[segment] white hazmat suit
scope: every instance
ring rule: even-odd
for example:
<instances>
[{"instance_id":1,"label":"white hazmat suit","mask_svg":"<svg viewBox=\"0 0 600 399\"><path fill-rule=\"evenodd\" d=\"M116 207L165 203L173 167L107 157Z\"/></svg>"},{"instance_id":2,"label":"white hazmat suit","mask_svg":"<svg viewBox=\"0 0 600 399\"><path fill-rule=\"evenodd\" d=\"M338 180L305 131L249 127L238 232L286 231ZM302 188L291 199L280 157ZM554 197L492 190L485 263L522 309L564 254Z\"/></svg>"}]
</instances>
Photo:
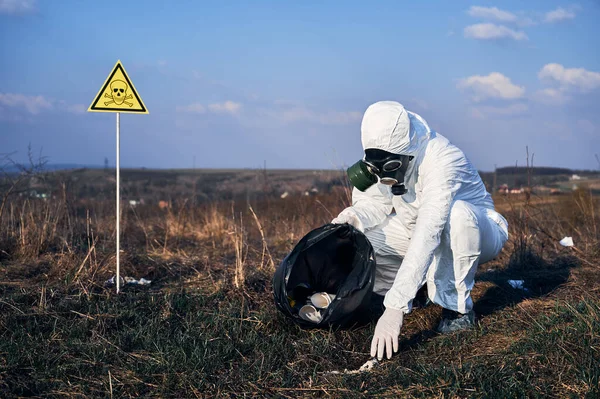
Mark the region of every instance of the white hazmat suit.
<instances>
[{"instance_id":1,"label":"white hazmat suit","mask_svg":"<svg viewBox=\"0 0 600 399\"><path fill-rule=\"evenodd\" d=\"M341 212L333 223L350 223L364 232L374 247L377 265L374 292L384 296L386 311L378 323L373 345L377 347L378 329L388 329L389 317L396 321L390 325L400 324L392 332L378 339L387 341L387 355L391 357L391 338L395 352L403 314L411 312L412 301L421 287L426 283L429 299L444 308L464 314L472 310L473 303L470 295L477 266L496 257L509 237L507 221L494 210L494 204L477 171L466 158L462 151L441 135L431 130L423 118L407 110L397 102L383 101L371 105L365 112L361 127L362 149L378 149L397 154L414 156L408 167L404 181L407 191L404 195L392 196L391 187L378 182L363 192L353 188L352 205ZM383 345L378 346L379 359L383 354Z\"/></svg>"}]
</instances>

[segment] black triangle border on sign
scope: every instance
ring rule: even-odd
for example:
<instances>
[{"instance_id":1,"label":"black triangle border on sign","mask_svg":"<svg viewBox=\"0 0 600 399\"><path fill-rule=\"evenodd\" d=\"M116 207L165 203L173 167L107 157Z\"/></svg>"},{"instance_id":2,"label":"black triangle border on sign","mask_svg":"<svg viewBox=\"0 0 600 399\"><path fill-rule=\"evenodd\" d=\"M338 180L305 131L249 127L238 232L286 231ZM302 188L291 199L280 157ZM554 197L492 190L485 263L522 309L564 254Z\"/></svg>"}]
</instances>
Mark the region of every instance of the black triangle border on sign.
<instances>
[{"instance_id":1,"label":"black triangle border on sign","mask_svg":"<svg viewBox=\"0 0 600 399\"><path fill-rule=\"evenodd\" d=\"M92 110L105 111L130 112L138 112L143 113L147 112L144 103L142 102L124 69L120 63L118 63L107 80L105 84L100 91L93 104L90 108ZM100 108L96 106L100 100L106 89L111 82L114 76L119 68L136 98L142 109L140 110L136 110L120 108Z\"/></svg>"}]
</instances>

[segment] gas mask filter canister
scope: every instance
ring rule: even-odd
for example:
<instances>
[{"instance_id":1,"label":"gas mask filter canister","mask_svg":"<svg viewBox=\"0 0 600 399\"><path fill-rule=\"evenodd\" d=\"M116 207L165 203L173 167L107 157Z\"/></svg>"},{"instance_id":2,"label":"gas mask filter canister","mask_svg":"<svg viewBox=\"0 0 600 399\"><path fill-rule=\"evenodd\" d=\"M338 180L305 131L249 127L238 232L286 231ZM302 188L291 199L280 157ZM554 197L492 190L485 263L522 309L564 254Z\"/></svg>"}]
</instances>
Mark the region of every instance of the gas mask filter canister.
<instances>
[{"instance_id":1,"label":"gas mask filter canister","mask_svg":"<svg viewBox=\"0 0 600 399\"><path fill-rule=\"evenodd\" d=\"M361 191L364 191L379 181L383 184L391 186L392 195L404 195L407 191L404 182L404 177L407 170L409 162L415 157L412 156L395 154L379 149L366 149L364 159L357 162L347 169L347 174L352 185Z\"/></svg>"},{"instance_id":2,"label":"gas mask filter canister","mask_svg":"<svg viewBox=\"0 0 600 399\"><path fill-rule=\"evenodd\" d=\"M366 191L368 188L377 183L378 180L376 175L369 170L371 168L362 160L360 160L354 164L347 169L347 174L352 185L362 192Z\"/></svg>"}]
</instances>

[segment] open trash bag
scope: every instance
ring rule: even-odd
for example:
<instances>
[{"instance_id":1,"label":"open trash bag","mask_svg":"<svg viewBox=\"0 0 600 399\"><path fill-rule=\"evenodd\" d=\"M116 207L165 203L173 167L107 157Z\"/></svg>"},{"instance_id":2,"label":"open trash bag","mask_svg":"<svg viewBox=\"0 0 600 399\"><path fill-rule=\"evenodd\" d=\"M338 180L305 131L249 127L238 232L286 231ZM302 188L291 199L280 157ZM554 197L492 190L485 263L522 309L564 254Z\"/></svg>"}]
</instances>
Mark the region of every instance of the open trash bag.
<instances>
[{"instance_id":1,"label":"open trash bag","mask_svg":"<svg viewBox=\"0 0 600 399\"><path fill-rule=\"evenodd\" d=\"M281 263L275 273L273 281L274 297L277 308L296 323L305 327L344 327L368 319L369 310L375 275L375 258L373 248L364 234L349 224L327 224L310 232L302 238L292 251ZM310 305L310 297L316 293L325 293L334 299L325 308L317 309L317 318L310 321L298 314Z\"/></svg>"}]
</instances>

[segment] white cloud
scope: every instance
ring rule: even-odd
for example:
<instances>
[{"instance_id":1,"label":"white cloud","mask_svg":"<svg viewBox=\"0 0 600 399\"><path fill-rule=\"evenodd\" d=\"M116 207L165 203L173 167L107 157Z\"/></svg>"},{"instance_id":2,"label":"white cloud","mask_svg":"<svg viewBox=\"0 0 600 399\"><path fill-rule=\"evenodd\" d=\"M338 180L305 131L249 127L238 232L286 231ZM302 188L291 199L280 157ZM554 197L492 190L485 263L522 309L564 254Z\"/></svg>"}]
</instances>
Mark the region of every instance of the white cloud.
<instances>
[{"instance_id":1,"label":"white cloud","mask_svg":"<svg viewBox=\"0 0 600 399\"><path fill-rule=\"evenodd\" d=\"M577 5L573 5L567 8L559 7L554 10L545 13L521 11L516 12L512 12L500 9L496 7L472 6L467 10L467 14L475 18L481 19L486 22L471 25L464 28L463 33L465 38L481 40L508 40L523 41L530 40L524 31L514 28L517 27L529 27L537 25L541 23L555 23L574 19L581 7Z\"/></svg>"},{"instance_id":2,"label":"white cloud","mask_svg":"<svg viewBox=\"0 0 600 399\"><path fill-rule=\"evenodd\" d=\"M0 14L24 14L34 12L37 10L37 0L0 0Z\"/></svg>"},{"instance_id":3,"label":"white cloud","mask_svg":"<svg viewBox=\"0 0 600 399\"><path fill-rule=\"evenodd\" d=\"M526 26L538 25L532 18L526 15L526 13L521 11L517 13L515 13L499 9L497 7L493 7L471 6L467 12L472 17L484 20L497 22L514 25L525 27Z\"/></svg>"},{"instance_id":4,"label":"white cloud","mask_svg":"<svg viewBox=\"0 0 600 399\"><path fill-rule=\"evenodd\" d=\"M329 111L324 113L318 114L316 120L324 125L344 125L349 124L360 121L363 115L361 112L353 111Z\"/></svg>"},{"instance_id":5,"label":"white cloud","mask_svg":"<svg viewBox=\"0 0 600 399\"><path fill-rule=\"evenodd\" d=\"M76 114L82 114L86 112L87 111L87 107L85 105L81 104L75 104L71 105L67 105L66 108L67 112L73 113Z\"/></svg>"},{"instance_id":6,"label":"white cloud","mask_svg":"<svg viewBox=\"0 0 600 399\"><path fill-rule=\"evenodd\" d=\"M583 92L587 92L595 89L600 88L600 73L587 70L583 68L565 68L562 64L552 63L544 66L538 74L538 78L543 81L558 84L564 90L573 89L577 89Z\"/></svg>"},{"instance_id":7,"label":"white cloud","mask_svg":"<svg viewBox=\"0 0 600 399\"><path fill-rule=\"evenodd\" d=\"M279 100L274 103L275 107L262 107L257 109L253 114L256 118L250 121L256 125L260 125L268 122L270 124L274 123L286 125L300 122L316 124L328 126L339 125L347 125L359 122L362 118L362 112L354 111L314 110L307 107L294 101Z\"/></svg>"},{"instance_id":8,"label":"white cloud","mask_svg":"<svg viewBox=\"0 0 600 399\"><path fill-rule=\"evenodd\" d=\"M528 36L524 32L511 29L503 25L498 25L491 23L481 23L468 26L464 28L464 37L480 40L492 40L509 39L519 41L528 40Z\"/></svg>"},{"instance_id":9,"label":"white cloud","mask_svg":"<svg viewBox=\"0 0 600 399\"><path fill-rule=\"evenodd\" d=\"M555 10L546 13L544 17L544 22L551 23L557 22L561 22L567 20L574 19L576 15L573 10L567 10L561 7L560 7Z\"/></svg>"},{"instance_id":10,"label":"white cloud","mask_svg":"<svg viewBox=\"0 0 600 399\"><path fill-rule=\"evenodd\" d=\"M199 103L192 103L192 104L185 106L177 106L176 109L178 112L195 113L202 114L206 112L206 107L203 105Z\"/></svg>"},{"instance_id":11,"label":"white cloud","mask_svg":"<svg viewBox=\"0 0 600 399\"><path fill-rule=\"evenodd\" d=\"M0 93L0 105L13 108L20 108L24 109L31 114L35 115L43 110L52 108L52 101L47 99L40 95L36 96L27 96L22 94L4 93Z\"/></svg>"},{"instance_id":12,"label":"white cloud","mask_svg":"<svg viewBox=\"0 0 600 399\"><path fill-rule=\"evenodd\" d=\"M208 105L209 110L214 113L226 113L235 114L242 108L242 104L231 101L228 100L222 103L216 103Z\"/></svg>"},{"instance_id":13,"label":"white cloud","mask_svg":"<svg viewBox=\"0 0 600 399\"><path fill-rule=\"evenodd\" d=\"M528 27L538 25L538 22L531 18L532 17L520 16L518 22L517 20L517 25L521 26L522 27Z\"/></svg>"},{"instance_id":14,"label":"white cloud","mask_svg":"<svg viewBox=\"0 0 600 399\"><path fill-rule=\"evenodd\" d=\"M496 7L489 7L473 6L466 12L472 17L503 22L516 22L518 18L515 14L502 10L501 10Z\"/></svg>"},{"instance_id":15,"label":"white cloud","mask_svg":"<svg viewBox=\"0 0 600 399\"><path fill-rule=\"evenodd\" d=\"M0 0L0 14L14 14L12 15L21 14L25 14L37 11L37 0Z\"/></svg>"},{"instance_id":16,"label":"white cloud","mask_svg":"<svg viewBox=\"0 0 600 399\"><path fill-rule=\"evenodd\" d=\"M271 110L265 111L266 114L279 120L284 123L291 123L301 121L321 124L324 125L344 125L359 121L362 117L362 113L354 111L329 111L319 112L311 110L303 106L295 106L280 110Z\"/></svg>"},{"instance_id":17,"label":"white cloud","mask_svg":"<svg viewBox=\"0 0 600 399\"><path fill-rule=\"evenodd\" d=\"M215 103L206 105L199 103L193 103L186 106L180 106L176 107L177 112L203 114L208 113L236 115L241 124L256 126L260 126L276 124L281 124L285 125L294 123L303 122L313 123L323 125L346 125L360 121L363 113L355 111L342 111L322 110L316 111L301 104L295 101L283 100L276 100L271 105L257 106L250 105L248 109L243 104L231 101L227 101L220 103Z\"/></svg>"},{"instance_id":18,"label":"white cloud","mask_svg":"<svg viewBox=\"0 0 600 399\"><path fill-rule=\"evenodd\" d=\"M457 87L462 90L471 93L473 102L479 102L489 98L502 99L517 99L523 97L525 92L525 87L514 85L509 78L498 72L493 72L486 76L475 75L462 79L458 82Z\"/></svg>"},{"instance_id":19,"label":"white cloud","mask_svg":"<svg viewBox=\"0 0 600 399\"><path fill-rule=\"evenodd\" d=\"M0 93L0 112L4 115L3 119L7 119L6 115L12 115L11 120L16 121L23 120L22 116L31 115L37 115L44 111L65 112L76 114L82 114L86 112L87 108L84 104L70 104L63 100L57 100L39 95L35 96L31 96L15 93Z\"/></svg>"},{"instance_id":20,"label":"white cloud","mask_svg":"<svg viewBox=\"0 0 600 399\"><path fill-rule=\"evenodd\" d=\"M518 103L512 104L503 107L493 106L482 106L474 107L470 108L470 117L477 119L488 119L486 118L513 116L522 115L527 113L529 109L528 105L523 103Z\"/></svg>"},{"instance_id":21,"label":"white cloud","mask_svg":"<svg viewBox=\"0 0 600 399\"><path fill-rule=\"evenodd\" d=\"M57 101L53 100L49 100L52 104L53 107L57 110L67 112L74 114L83 114L87 112L87 107L83 104L70 104L63 100L59 100Z\"/></svg>"},{"instance_id":22,"label":"white cloud","mask_svg":"<svg viewBox=\"0 0 600 399\"><path fill-rule=\"evenodd\" d=\"M548 105L562 105L569 101L570 97L562 90L560 90L553 88L545 88L534 93L532 97L535 101Z\"/></svg>"},{"instance_id":23,"label":"white cloud","mask_svg":"<svg viewBox=\"0 0 600 399\"><path fill-rule=\"evenodd\" d=\"M300 106L296 106L279 111L275 111L274 114L284 122L293 122L301 120L312 120L315 118L315 114L311 111L304 107Z\"/></svg>"},{"instance_id":24,"label":"white cloud","mask_svg":"<svg viewBox=\"0 0 600 399\"><path fill-rule=\"evenodd\" d=\"M240 109L242 108L242 104L228 100L222 103L216 103L205 105L198 103L193 103L186 106L177 106L176 109L179 112L202 114L209 112L212 113L222 113L237 114Z\"/></svg>"}]
</instances>

